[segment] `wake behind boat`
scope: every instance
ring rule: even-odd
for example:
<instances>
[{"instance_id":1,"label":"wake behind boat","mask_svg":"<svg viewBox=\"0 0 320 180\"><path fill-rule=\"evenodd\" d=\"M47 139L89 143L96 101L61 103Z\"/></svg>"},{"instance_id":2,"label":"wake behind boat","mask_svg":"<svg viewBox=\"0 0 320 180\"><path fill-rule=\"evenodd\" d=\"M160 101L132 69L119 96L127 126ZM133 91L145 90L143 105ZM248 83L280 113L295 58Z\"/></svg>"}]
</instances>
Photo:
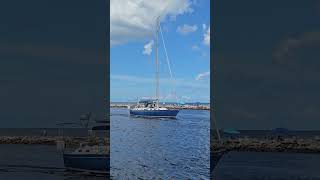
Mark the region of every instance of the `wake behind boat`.
<instances>
[{"instance_id":1,"label":"wake behind boat","mask_svg":"<svg viewBox=\"0 0 320 180\"><path fill-rule=\"evenodd\" d=\"M159 71L158 50L158 33L160 29L161 34L162 36L162 33L160 25L160 20L158 16L156 26L155 44L155 48L156 74L156 97L153 101L152 99L139 101L137 105L133 108L129 107L130 111L130 115L138 116L155 117L168 117L175 118L179 112L178 108L174 110L159 106ZM171 78L172 78L171 70L168 58L168 55L167 57ZM162 37L163 42L165 48L163 36ZM163 49L165 49L166 52L166 48ZM167 51L166 54L167 56Z\"/></svg>"}]
</instances>

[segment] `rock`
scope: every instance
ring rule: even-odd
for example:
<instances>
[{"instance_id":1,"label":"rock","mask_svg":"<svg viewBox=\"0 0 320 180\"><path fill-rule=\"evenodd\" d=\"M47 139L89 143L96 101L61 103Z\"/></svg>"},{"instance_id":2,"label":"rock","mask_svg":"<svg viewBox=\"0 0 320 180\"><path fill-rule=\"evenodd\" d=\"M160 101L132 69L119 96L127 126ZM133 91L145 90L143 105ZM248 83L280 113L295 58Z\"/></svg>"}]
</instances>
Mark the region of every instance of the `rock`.
<instances>
[{"instance_id":1,"label":"rock","mask_svg":"<svg viewBox=\"0 0 320 180\"><path fill-rule=\"evenodd\" d=\"M320 152L320 142L315 139L305 139L301 138L299 139L295 137L293 138L289 138L278 140L277 139L273 140L269 138L261 138L259 139L255 138L251 138L245 137L247 138L230 139L226 139L223 143L221 148L227 149L233 151L248 151L263 152L267 151L272 152L292 152L311 153ZM211 146L214 150L218 150L217 143L215 144L211 144Z\"/></svg>"}]
</instances>

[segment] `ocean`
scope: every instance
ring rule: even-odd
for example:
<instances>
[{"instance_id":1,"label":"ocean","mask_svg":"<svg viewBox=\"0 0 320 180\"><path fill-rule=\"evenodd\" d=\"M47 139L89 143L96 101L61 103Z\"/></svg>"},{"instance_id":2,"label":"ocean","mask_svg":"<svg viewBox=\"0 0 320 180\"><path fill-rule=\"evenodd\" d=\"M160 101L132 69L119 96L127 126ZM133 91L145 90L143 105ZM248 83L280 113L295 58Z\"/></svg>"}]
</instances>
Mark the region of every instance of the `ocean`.
<instances>
[{"instance_id":1,"label":"ocean","mask_svg":"<svg viewBox=\"0 0 320 180\"><path fill-rule=\"evenodd\" d=\"M209 179L210 175L209 154L210 150L209 141L210 117L209 111L195 110L182 110L178 115L177 119L155 119L133 118L128 115L127 109L112 109L111 112L111 175L112 179ZM0 145L0 179L10 179L14 180L23 179L84 179L88 180L95 179L106 179L106 177L100 176L92 176L87 174L64 171L61 153L57 151L55 146L45 145ZM0 130L0 135L4 136L17 135L23 136L30 135L40 136L45 129L48 136L59 135L59 130L57 126L52 128L32 128L26 129L12 128ZM73 136L86 136L86 129L73 128L68 129L64 129L64 135Z\"/></svg>"},{"instance_id":2,"label":"ocean","mask_svg":"<svg viewBox=\"0 0 320 180\"><path fill-rule=\"evenodd\" d=\"M128 109L111 109L111 179L209 179L210 175L209 143L210 115L209 111L197 110L182 110L176 119L155 119L135 118L128 116ZM271 152L230 152L221 158L213 173L217 180L276 179L320 179L320 154L314 154ZM28 179L71 180L75 179L84 180L95 180L106 179L106 176L93 176L88 174L71 172L65 171L62 158L61 153L57 151L55 146L49 145L8 145L2 144L0 147L0 179L13 180ZM26 129L10 129L0 129L0 135L4 136L9 135L42 135L44 128ZM85 136L87 132L85 129L70 128L64 130L64 134L70 136ZM266 131L241 131L245 136L256 137L261 137L265 135ZM312 137L320 134L319 131L312 132L308 131L300 131L295 135L306 137ZM59 132L56 126L52 128L46 128L47 135L58 135Z\"/></svg>"},{"instance_id":3,"label":"ocean","mask_svg":"<svg viewBox=\"0 0 320 180\"><path fill-rule=\"evenodd\" d=\"M294 180L320 180L320 153L300 153L278 152L240 152L232 151L225 154L216 165L212 175L216 180L249 180L253 179L258 180L287 180L285 179ZM276 136L272 130L239 130L240 134L235 136L241 137L262 138ZM313 139L320 136L320 131L311 131L291 130L284 135L284 133L280 136Z\"/></svg>"},{"instance_id":4,"label":"ocean","mask_svg":"<svg viewBox=\"0 0 320 180\"><path fill-rule=\"evenodd\" d=\"M61 153L57 151L55 146L49 145L0 145L0 179L11 180L34 180L38 179L53 180L99 180L106 179L106 176L101 176L73 172L65 171L63 164L63 161Z\"/></svg>"},{"instance_id":5,"label":"ocean","mask_svg":"<svg viewBox=\"0 0 320 180\"><path fill-rule=\"evenodd\" d=\"M150 119L129 117L127 109L111 109L111 177L118 179L206 179L210 179L210 148L209 144L210 118L210 112L201 110L181 110L176 119Z\"/></svg>"},{"instance_id":6,"label":"ocean","mask_svg":"<svg viewBox=\"0 0 320 180\"><path fill-rule=\"evenodd\" d=\"M320 154L289 153L277 152L229 152L222 157L214 170L213 175L216 180L249 180L253 179L258 180L262 179L265 180L287 180L285 179L294 180L320 180Z\"/></svg>"}]
</instances>

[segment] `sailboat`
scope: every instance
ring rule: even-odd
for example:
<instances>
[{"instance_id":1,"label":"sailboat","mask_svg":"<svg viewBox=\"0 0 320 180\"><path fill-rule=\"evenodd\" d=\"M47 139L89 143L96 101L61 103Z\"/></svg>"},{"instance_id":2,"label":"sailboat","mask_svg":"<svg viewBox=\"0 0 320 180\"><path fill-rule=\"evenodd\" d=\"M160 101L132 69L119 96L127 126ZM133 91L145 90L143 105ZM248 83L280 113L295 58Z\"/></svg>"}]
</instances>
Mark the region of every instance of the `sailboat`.
<instances>
[{"instance_id":1,"label":"sailboat","mask_svg":"<svg viewBox=\"0 0 320 180\"><path fill-rule=\"evenodd\" d=\"M69 153L63 152L63 158L65 167L67 170L78 171L93 173L103 174L107 174L109 173L110 163L110 159L109 155L110 151L108 146L101 144L93 144L89 142L82 142L79 147L72 152Z\"/></svg>"},{"instance_id":2,"label":"sailboat","mask_svg":"<svg viewBox=\"0 0 320 180\"><path fill-rule=\"evenodd\" d=\"M88 139L82 141L78 147L74 150L70 152L66 150L66 143L62 135L57 141L57 149L62 152L64 165L67 170L84 172L98 174L109 174L110 164L110 149L108 143L102 138L106 134L102 134L102 137L99 137L100 136L93 131L98 130L107 130L104 128L95 128L95 125L92 129L88 130L88 135L89 133ZM88 128L89 122L92 118L90 113L80 116L80 121L82 125L86 128Z\"/></svg>"},{"instance_id":3,"label":"sailboat","mask_svg":"<svg viewBox=\"0 0 320 180\"><path fill-rule=\"evenodd\" d=\"M160 25L160 20L158 16L156 25L155 42L155 53L156 73L156 98L154 99L147 99L139 101L138 101L137 105L132 108L131 107L129 108L130 114L131 115L136 116L157 117L164 117L175 118L179 112L179 110L177 109L169 109L164 107L160 107L159 104L159 71L158 50L158 37L159 29L162 33ZM163 37L162 35L162 39L164 43ZM171 68L170 71L171 73Z\"/></svg>"}]
</instances>

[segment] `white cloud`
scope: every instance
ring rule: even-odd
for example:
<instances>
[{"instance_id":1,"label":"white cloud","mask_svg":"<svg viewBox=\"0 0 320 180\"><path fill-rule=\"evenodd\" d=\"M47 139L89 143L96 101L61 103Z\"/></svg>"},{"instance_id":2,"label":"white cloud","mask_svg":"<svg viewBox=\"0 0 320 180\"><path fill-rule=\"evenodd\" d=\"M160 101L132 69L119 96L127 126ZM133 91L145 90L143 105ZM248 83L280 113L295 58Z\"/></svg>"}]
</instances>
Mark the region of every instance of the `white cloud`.
<instances>
[{"instance_id":1,"label":"white cloud","mask_svg":"<svg viewBox=\"0 0 320 180\"><path fill-rule=\"evenodd\" d=\"M111 0L110 5L110 42L112 46L114 45L123 44L130 41L150 39L154 30L155 25L156 17L161 16L161 20L168 18L175 19L176 16L181 15L186 13L190 13L194 10L191 7L193 1L187 0L178 0L180 1L172 0Z\"/></svg>"},{"instance_id":2,"label":"white cloud","mask_svg":"<svg viewBox=\"0 0 320 180\"><path fill-rule=\"evenodd\" d=\"M200 47L196 45L193 45L191 48L193 49L191 50L198 51L200 50Z\"/></svg>"},{"instance_id":3,"label":"white cloud","mask_svg":"<svg viewBox=\"0 0 320 180\"><path fill-rule=\"evenodd\" d=\"M209 70L208 72L201 73L197 75L196 80L198 80L196 81L201 80L209 76L210 74Z\"/></svg>"},{"instance_id":4,"label":"white cloud","mask_svg":"<svg viewBox=\"0 0 320 180\"><path fill-rule=\"evenodd\" d=\"M145 45L144 46L143 54L148 55L150 55L152 51L152 48L154 44L154 42L152 39L150 42Z\"/></svg>"},{"instance_id":5,"label":"white cloud","mask_svg":"<svg viewBox=\"0 0 320 180\"><path fill-rule=\"evenodd\" d=\"M273 53L274 58L275 62L280 63L284 63L289 61L294 59L291 57L290 57L293 53L298 52L296 51L300 48L303 48L309 45L314 44L319 44L320 42L320 32L305 32L303 33L297 37L291 37L281 42L278 46Z\"/></svg>"},{"instance_id":6,"label":"white cloud","mask_svg":"<svg viewBox=\"0 0 320 180\"><path fill-rule=\"evenodd\" d=\"M206 83L198 81L193 80L179 79L175 78L174 83L171 78L160 78L159 80L161 84L166 85L172 85L173 83L177 86L175 87L180 87L199 88L209 88L209 85ZM148 78L140 76L125 75L121 75L111 74L110 77L110 79L114 81L111 82L115 82L122 81L131 82L145 84L154 84L155 80L154 78Z\"/></svg>"},{"instance_id":7,"label":"white cloud","mask_svg":"<svg viewBox=\"0 0 320 180\"><path fill-rule=\"evenodd\" d=\"M206 31L205 30L204 36L203 43L206 45L210 46L210 25Z\"/></svg>"},{"instance_id":8,"label":"white cloud","mask_svg":"<svg viewBox=\"0 0 320 180\"><path fill-rule=\"evenodd\" d=\"M202 27L205 32L206 29L206 24L202 24Z\"/></svg>"},{"instance_id":9,"label":"white cloud","mask_svg":"<svg viewBox=\"0 0 320 180\"><path fill-rule=\"evenodd\" d=\"M201 56L206 57L207 56L207 52L197 45L193 45L192 47L191 45L191 49L196 52L198 52Z\"/></svg>"},{"instance_id":10,"label":"white cloud","mask_svg":"<svg viewBox=\"0 0 320 180\"><path fill-rule=\"evenodd\" d=\"M177 31L179 33L183 35L186 35L193 32L197 31L198 27L195 25L191 25L185 24L182 26L178 26Z\"/></svg>"}]
</instances>

